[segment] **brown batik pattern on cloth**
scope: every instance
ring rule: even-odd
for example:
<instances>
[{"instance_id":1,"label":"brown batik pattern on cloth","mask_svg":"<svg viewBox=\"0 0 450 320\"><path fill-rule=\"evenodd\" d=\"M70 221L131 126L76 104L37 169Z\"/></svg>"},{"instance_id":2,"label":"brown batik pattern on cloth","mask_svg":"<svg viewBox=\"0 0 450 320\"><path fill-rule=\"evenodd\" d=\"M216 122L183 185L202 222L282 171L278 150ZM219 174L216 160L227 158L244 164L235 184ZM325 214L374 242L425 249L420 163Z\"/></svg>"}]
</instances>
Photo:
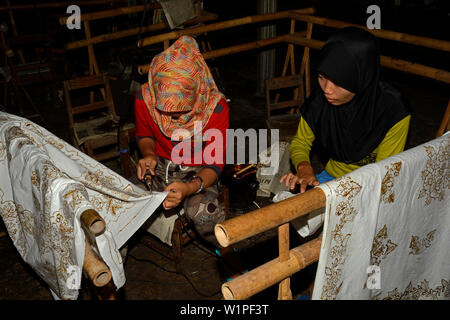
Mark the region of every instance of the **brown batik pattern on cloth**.
<instances>
[{"instance_id":1,"label":"brown batik pattern on cloth","mask_svg":"<svg viewBox=\"0 0 450 320\"><path fill-rule=\"evenodd\" d=\"M418 199L425 198L425 205L429 205L435 199L443 201L446 190L450 188L450 139L443 140L437 149L431 146L424 146L428 157L425 170L422 171L422 177L423 185L419 193Z\"/></svg>"},{"instance_id":2,"label":"brown batik pattern on cloth","mask_svg":"<svg viewBox=\"0 0 450 320\"><path fill-rule=\"evenodd\" d=\"M431 231L422 239L420 239L419 236L415 236L413 235L411 239L409 248L410 248L413 250L408 253L413 255L417 255L423 252L423 251L431 246L434 239L434 234L435 236L436 229L435 229Z\"/></svg>"},{"instance_id":3,"label":"brown batik pattern on cloth","mask_svg":"<svg viewBox=\"0 0 450 320\"><path fill-rule=\"evenodd\" d=\"M378 232L373 241L371 253L371 264L379 266L384 258L392 252L398 245L390 240L388 236L387 226L385 224L382 229Z\"/></svg>"},{"instance_id":4,"label":"brown batik pattern on cloth","mask_svg":"<svg viewBox=\"0 0 450 320\"><path fill-rule=\"evenodd\" d=\"M196 230L203 239L216 247L220 247L215 237L214 230L214 225L225 220L225 212L219 202L219 191L216 183L197 194L194 194L186 198L183 205L186 217L192 222ZM183 166L182 168L187 170L179 170L180 167L172 163L169 163L169 160L159 157L157 166L155 170L155 175L152 180L152 188L156 191L163 191L170 183L177 181L187 181L205 167L202 166L191 166L187 167ZM167 164L169 168L166 182L166 170Z\"/></svg>"},{"instance_id":5,"label":"brown batik pattern on cloth","mask_svg":"<svg viewBox=\"0 0 450 320\"><path fill-rule=\"evenodd\" d=\"M398 288L388 292L388 295L382 300L408 300L431 299L436 300L439 298L443 297L447 298L450 297L450 292L449 279L441 279L441 285L439 285L434 288L430 288L428 280L424 279L423 281L419 283L416 287L410 282L403 292L399 292ZM379 299L381 294L381 293L374 297L374 299Z\"/></svg>"},{"instance_id":6,"label":"brown batik pattern on cloth","mask_svg":"<svg viewBox=\"0 0 450 320\"><path fill-rule=\"evenodd\" d=\"M341 277L342 273L341 265L344 264L348 244L352 234L350 233L345 234L343 230L346 223L352 221L358 212L356 210L353 206L353 199L361 190L362 186L348 177L335 179L339 186L335 190L336 194L341 197L342 200L337 204L335 214L341 218L337 224L331 234L334 243L329 251L330 261L325 268L326 282L322 289L322 293L320 299L325 300L335 299L340 290L342 283Z\"/></svg>"},{"instance_id":7,"label":"brown batik pattern on cloth","mask_svg":"<svg viewBox=\"0 0 450 320\"><path fill-rule=\"evenodd\" d=\"M393 192L394 184L394 178L398 176L399 175L402 164L403 163L399 161L399 162L392 163L390 167L386 166L387 171L382 181L381 189L381 193L380 200L385 203L393 203L395 199L394 196L394 190Z\"/></svg>"}]
</instances>

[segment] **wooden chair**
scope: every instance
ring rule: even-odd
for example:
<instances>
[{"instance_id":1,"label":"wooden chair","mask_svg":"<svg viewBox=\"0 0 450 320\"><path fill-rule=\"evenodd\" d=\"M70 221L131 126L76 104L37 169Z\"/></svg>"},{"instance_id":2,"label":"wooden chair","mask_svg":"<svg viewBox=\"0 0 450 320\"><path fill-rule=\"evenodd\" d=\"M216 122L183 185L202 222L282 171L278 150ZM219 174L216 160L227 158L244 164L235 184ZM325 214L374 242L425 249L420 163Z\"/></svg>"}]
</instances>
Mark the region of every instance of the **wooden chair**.
<instances>
[{"instance_id":1,"label":"wooden chair","mask_svg":"<svg viewBox=\"0 0 450 320\"><path fill-rule=\"evenodd\" d=\"M103 74L99 75L90 76L64 81L64 92L72 144L77 148L84 152L99 162L104 161L120 156L121 160L122 173L129 176L129 161L128 138L129 134L134 128L134 123L124 124L120 124L120 119L116 113L109 80L107 76ZM78 101L76 107L73 102L75 96Z\"/></svg>"},{"instance_id":2,"label":"wooden chair","mask_svg":"<svg viewBox=\"0 0 450 320\"><path fill-rule=\"evenodd\" d=\"M299 108L304 100L303 80L300 74L296 75L286 76L266 79L265 82L266 108L266 124L269 129L278 129L291 131L297 128L300 116L299 115ZM287 99L286 96L288 89L292 89L293 93L292 98ZM280 101L280 97L285 98Z\"/></svg>"}]
</instances>

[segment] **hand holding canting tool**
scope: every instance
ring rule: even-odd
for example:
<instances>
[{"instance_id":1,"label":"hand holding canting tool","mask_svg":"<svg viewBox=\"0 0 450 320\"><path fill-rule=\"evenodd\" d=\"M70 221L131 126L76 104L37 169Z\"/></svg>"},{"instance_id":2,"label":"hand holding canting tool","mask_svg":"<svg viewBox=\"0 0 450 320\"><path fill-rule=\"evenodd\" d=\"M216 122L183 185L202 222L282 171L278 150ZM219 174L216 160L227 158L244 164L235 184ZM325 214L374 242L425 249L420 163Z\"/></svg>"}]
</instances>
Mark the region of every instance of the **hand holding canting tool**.
<instances>
[{"instance_id":1,"label":"hand holding canting tool","mask_svg":"<svg viewBox=\"0 0 450 320\"><path fill-rule=\"evenodd\" d=\"M149 190L150 194L152 194L151 175L151 173L149 169L147 169L144 175L143 179Z\"/></svg>"}]
</instances>

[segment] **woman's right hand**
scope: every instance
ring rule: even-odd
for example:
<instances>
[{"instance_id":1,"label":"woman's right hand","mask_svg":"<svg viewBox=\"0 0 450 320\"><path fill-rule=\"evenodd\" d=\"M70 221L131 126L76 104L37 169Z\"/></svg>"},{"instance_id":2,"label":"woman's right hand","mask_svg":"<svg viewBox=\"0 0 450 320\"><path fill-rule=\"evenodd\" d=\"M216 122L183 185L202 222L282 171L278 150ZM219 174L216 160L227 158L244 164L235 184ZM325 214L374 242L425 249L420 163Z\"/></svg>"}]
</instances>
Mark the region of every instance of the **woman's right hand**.
<instances>
[{"instance_id":1,"label":"woman's right hand","mask_svg":"<svg viewBox=\"0 0 450 320\"><path fill-rule=\"evenodd\" d=\"M139 161L137 165L137 178L142 181L147 170L149 170L152 176L156 175L155 174L155 169L157 162L157 156L154 154L150 154L139 160Z\"/></svg>"},{"instance_id":2,"label":"woman's right hand","mask_svg":"<svg viewBox=\"0 0 450 320\"><path fill-rule=\"evenodd\" d=\"M300 193L304 193L308 185L312 186L316 186L320 184L317 179L315 175L312 167L309 162L304 161L299 164L297 168L297 174L289 173L281 177L280 183L285 183L286 187L290 187L291 190L295 188L296 184L300 184Z\"/></svg>"}]
</instances>

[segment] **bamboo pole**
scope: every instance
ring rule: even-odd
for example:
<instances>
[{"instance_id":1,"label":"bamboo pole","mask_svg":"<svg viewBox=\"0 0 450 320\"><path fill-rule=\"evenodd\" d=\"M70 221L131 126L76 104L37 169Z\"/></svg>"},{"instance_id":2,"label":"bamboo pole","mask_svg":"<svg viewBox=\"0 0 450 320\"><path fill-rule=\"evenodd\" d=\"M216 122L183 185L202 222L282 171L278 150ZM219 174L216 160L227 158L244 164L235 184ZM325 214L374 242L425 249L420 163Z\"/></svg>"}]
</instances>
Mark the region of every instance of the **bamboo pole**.
<instances>
[{"instance_id":1,"label":"bamboo pole","mask_svg":"<svg viewBox=\"0 0 450 320\"><path fill-rule=\"evenodd\" d=\"M66 50L71 50L81 48L89 45L96 44L119 39L135 35L137 35L139 32L144 33L162 30L167 29L169 26L167 22L163 22L165 23L160 23L142 27L140 31L138 27L120 31L113 33L105 34L98 36L92 37L89 39L79 40L66 44L65 47ZM210 21L217 19L217 14L208 13L203 15L196 18L190 20L185 23L187 25Z\"/></svg>"},{"instance_id":2,"label":"bamboo pole","mask_svg":"<svg viewBox=\"0 0 450 320\"><path fill-rule=\"evenodd\" d=\"M279 226L301 216L305 215L315 210L325 206L326 202L326 196L320 188L313 188L306 192L276 203L267 206L237 217L225 221L215 225L215 232L216 238L221 246L226 247L237 242Z\"/></svg>"},{"instance_id":3,"label":"bamboo pole","mask_svg":"<svg viewBox=\"0 0 450 320\"><path fill-rule=\"evenodd\" d=\"M173 40L178 38L183 35L196 35L201 34L207 32L221 30L225 29L249 24L281 19L288 18L290 13L289 11L281 11L281 12L251 16L219 22L193 28L182 30L174 31L142 39L138 42L138 47L143 47L162 42L165 40ZM304 8L302 12L307 14L314 12L313 8Z\"/></svg>"},{"instance_id":4,"label":"bamboo pole","mask_svg":"<svg viewBox=\"0 0 450 320\"><path fill-rule=\"evenodd\" d=\"M288 44L288 48L286 54L285 60L281 76L285 76L287 71L287 68L290 62L291 70L291 75L295 75L295 68L294 49L294 45L292 44ZM290 27L290 31L289 34L294 34L295 32L295 19L291 19ZM274 104L278 103L280 95L280 93L277 93L275 97ZM294 92L294 96L293 100L297 98L297 89L295 89Z\"/></svg>"},{"instance_id":5,"label":"bamboo pole","mask_svg":"<svg viewBox=\"0 0 450 320\"><path fill-rule=\"evenodd\" d=\"M450 72L435 68L415 63L400 59L395 59L391 57L381 56L380 59L380 64L385 67L418 75L441 81L450 84Z\"/></svg>"},{"instance_id":6,"label":"bamboo pole","mask_svg":"<svg viewBox=\"0 0 450 320\"><path fill-rule=\"evenodd\" d=\"M161 8L161 5L157 2L152 3L148 3L144 9L144 5L140 5L128 7L124 7L95 12L92 12L80 15L80 20L81 22L101 19L114 17L127 14L131 14L140 12L145 11ZM61 17L59 20L60 25L65 25L67 21L68 17Z\"/></svg>"},{"instance_id":7,"label":"bamboo pole","mask_svg":"<svg viewBox=\"0 0 450 320\"><path fill-rule=\"evenodd\" d=\"M311 89L310 68L310 59L309 61L310 53L310 48L305 46L304 49L304 53L302 59L301 67L299 72L302 77L304 77L305 81L305 85L306 97L308 97L310 93ZM313 25L312 23L308 23L307 26L306 37L307 39L311 39L312 35L312 31ZM301 95L304 95L303 91Z\"/></svg>"},{"instance_id":8,"label":"bamboo pole","mask_svg":"<svg viewBox=\"0 0 450 320\"><path fill-rule=\"evenodd\" d=\"M279 252L279 261L282 262L289 260L290 256L289 247L289 223L286 223L278 227ZM278 295L278 300L292 300L292 293L290 289L290 278L286 278L280 282L279 286Z\"/></svg>"},{"instance_id":9,"label":"bamboo pole","mask_svg":"<svg viewBox=\"0 0 450 320\"><path fill-rule=\"evenodd\" d=\"M204 59L206 60L237 53L251 50L261 48L267 46L274 45L280 43L285 42L285 36L281 35L283 36L279 36L267 39L242 44L228 47L209 51L202 53ZM138 71L140 74L144 74L148 72L150 64L145 64L147 65L142 65L138 66ZM300 31L295 34L301 36L305 35L305 32Z\"/></svg>"},{"instance_id":10,"label":"bamboo pole","mask_svg":"<svg viewBox=\"0 0 450 320\"><path fill-rule=\"evenodd\" d=\"M446 83L450 83L450 72L443 70L423 65L400 59L395 59L391 57L381 56L380 59L380 64L381 66L414 74L437 80ZM307 46L314 49L319 49L323 46L325 42L320 40L308 39L289 35L285 35L286 41L294 43L298 45Z\"/></svg>"},{"instance_id":11,"label":"bamboo pole","mask_svg":"<svg viewBox=\"0 0 450 320\"><path fill-rule=\"evenodd\" d=\"M108 4L118 2L128 2L128 0L87 0L85 1L78 1L64 2L42 3L29 4L19 5L9 5L0 7L0 11L11 10L24 10L40 8L50 8L67 7L71 5L86 6L104 4Z\"/></svg>"},{"instance_id":12,"label":"bamboo pole","mask_svg":"<svg viewBox=\"0 0 450 320\"><path fill-rule=\"evenodd\" d=\"M351 26L362 28L372 33L377 37L404 43L436 49L444 51L450 52L450 42L432 38L408 34L382 29L368 29L364 26L327 18L301 14L300 13L291 11L289 17L300 21L312 23L328 27L341 28Z\"/></svg>"},{"instance_id":13,"label":"bamboo pole","mask_svg":"<svg viewBox=\"0 0 450 320\"><path fill-rule=\"evenodd\" d=\"M281 261L277 258L266 263L222 285L222 293L225 300L244 300L264 290L297 272L303 269L314 262L318 261L320 253L321 238L319 237L289 251L289 260Z\"/></svg>"},{"instance_id":14,"label":"bamboo pole","mask_svg":"<svg viewBox=\"0 0 450 320\"><path fill-rule=\"evenodd\" d=\"M93 74L99 75L100 73L93 48L93 44L89 45L88 46L89 68L89 74L91 75L95 75ZM84 23L86 39L90 39L91 35L89 21L84 21Z\"/></svg>"},{"instance_id":15,"label":"bamboo pole","mask_svg":"<svg viewBox=\"0 0 450 320\"><path fill-rule=\"evenodd\" d=\"M83 269L87 276L96 287L100 287L104 286L109 283L112 277L111 271L109 269L106 265L97 255L93 250L88 240L86 238L85 252L85 256L83 264Z\"/></svg>"},{"instance_id":16,"label":"bamboo pole","mask_svg":"<svg viewBox=\"0 0 450 320\"><path fill-rule=\"evenodd\" d=\"M441 123L439 128L437 132L436 138L441 136L445 133L444 132L450 129L450 99L449 101L445 112Z\"/></svg>"},{"instance_id":17,"label":"bamboo pole","mask_svg":"<svg viewBox=\"0 0 450 320\"><path fill-rule=\"evenodd\" d=\"M92 235L97 236L103 233L105 229L105 221L95 210L89 209L85 211L80 215L80 220L85 229L89 231Z\"/></svg>"}]
</instances>

